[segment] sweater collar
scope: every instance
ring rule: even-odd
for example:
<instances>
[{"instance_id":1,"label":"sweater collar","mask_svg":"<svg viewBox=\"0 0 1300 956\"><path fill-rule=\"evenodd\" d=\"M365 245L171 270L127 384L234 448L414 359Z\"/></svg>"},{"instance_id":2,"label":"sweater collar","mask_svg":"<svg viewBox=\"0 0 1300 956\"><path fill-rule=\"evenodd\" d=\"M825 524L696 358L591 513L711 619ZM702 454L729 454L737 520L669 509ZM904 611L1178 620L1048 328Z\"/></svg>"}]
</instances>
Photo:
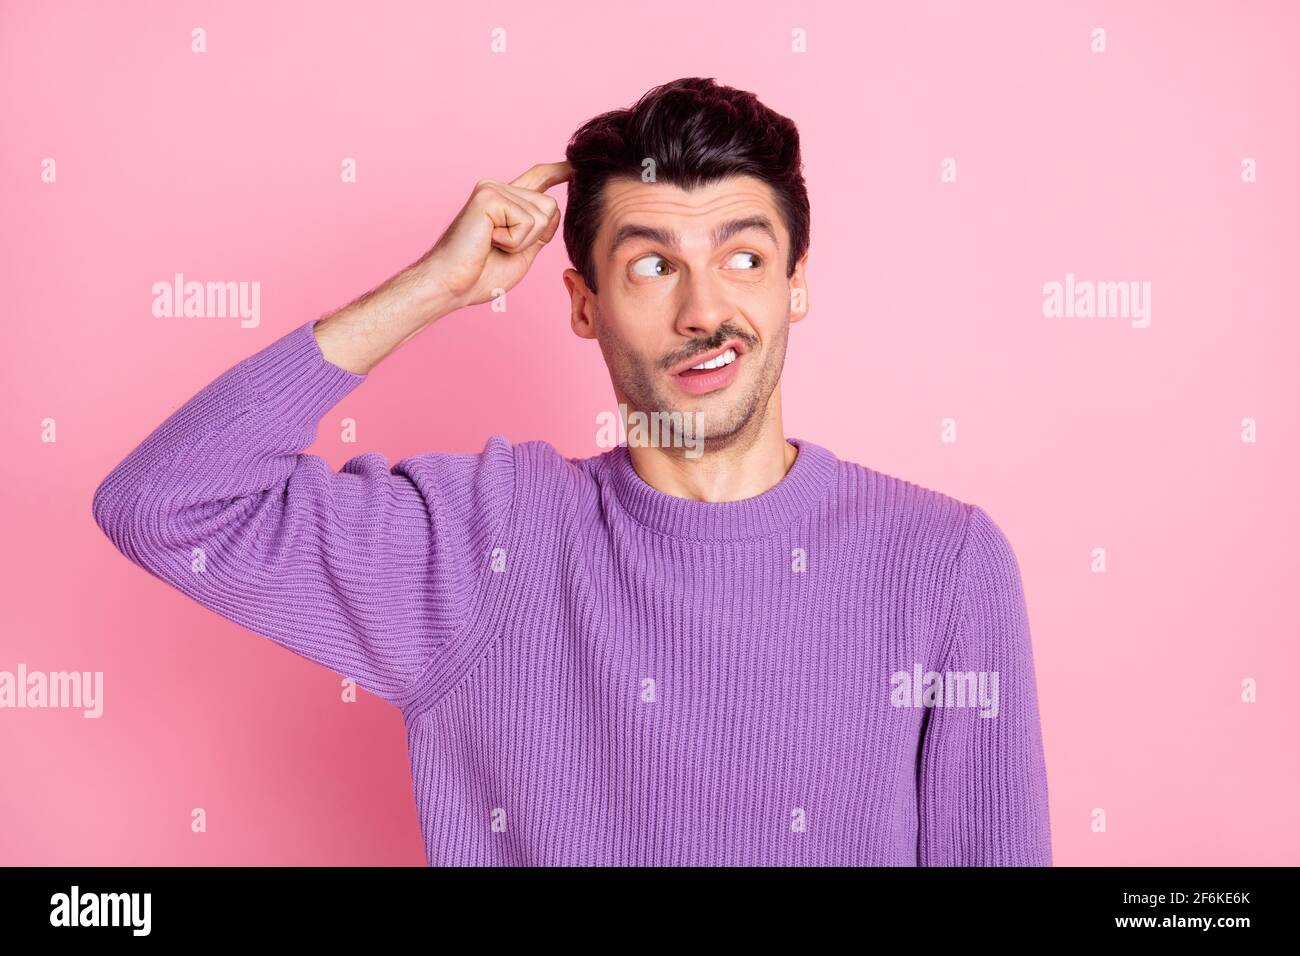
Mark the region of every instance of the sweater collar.
<instances>
[{"instance_id":1,"label":"sweater collar","mask_svg":"<svg viewBox=\"0 0 1300 956\"><path fill-rule=\"evenodd\" d=\"M632 518L651 529L672 537L697 540L737 539L755 537L782 529L815 508L830 488L836 471L837 459L829 450L803 439L788 436L787 440L799 450L796 459L782 480L761 494L745 499L726 502L705 502L682 498L659 491L645 482L635 470L626 445L613 448L608 457L610 481L619 504Z\"/></svg>"}]
</instances>

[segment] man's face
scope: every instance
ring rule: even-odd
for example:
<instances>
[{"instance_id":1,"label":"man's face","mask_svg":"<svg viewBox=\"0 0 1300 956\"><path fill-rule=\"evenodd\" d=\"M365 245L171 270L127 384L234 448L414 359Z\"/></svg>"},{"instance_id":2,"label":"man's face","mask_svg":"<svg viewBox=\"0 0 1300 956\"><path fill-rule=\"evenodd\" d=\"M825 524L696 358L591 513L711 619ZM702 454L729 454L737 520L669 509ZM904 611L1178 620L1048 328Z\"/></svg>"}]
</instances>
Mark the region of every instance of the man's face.
<instances>
[{"instance_id":1,"label":"man's face","mask_svg":"<svg viewBox=\"0 0 1300 956\"><path fill-rule=\"evenodd\" d=\"M603 192L602 218L592 251L599 293L594 294L573 268L563 274L573 300L572 324L576 335L599 340L617 397L633 411L702 413L703 438L716 447L755 438L779 385L790 322L806 315L806 308L792 309L792 287L803 288L806 254L791 277L786 276L790 237L769 185L748 175L732 177L688 192L675 185L620 179L608 181ZM711 369L692 369L702 363L719 366Z\"/></svg>"}]
</instances>

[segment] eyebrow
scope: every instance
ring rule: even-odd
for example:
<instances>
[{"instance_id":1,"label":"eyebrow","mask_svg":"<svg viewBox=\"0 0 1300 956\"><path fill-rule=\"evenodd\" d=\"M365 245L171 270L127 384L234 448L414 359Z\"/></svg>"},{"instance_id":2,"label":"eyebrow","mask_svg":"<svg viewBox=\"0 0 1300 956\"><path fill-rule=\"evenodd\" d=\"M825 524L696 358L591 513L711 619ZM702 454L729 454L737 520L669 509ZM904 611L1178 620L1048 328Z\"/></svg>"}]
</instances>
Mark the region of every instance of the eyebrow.
<instances>
[{"instance_id":1,"label":"eyebrow","mask_svg":"<svg viewBox=\"0 0 1300 956\"><path fill-rule=\"evenodd\" d=\"M623 244L640 239L644 239L662 246L675 248L681 245L680 235L674 230L635 224L625 224L619 228L615 235L610 251L611 257ZM714 247L720 246L733 236L747 230L757 230L766 234L771 240L773 244L779 246L779 241L771 221L766 215L757 214L724 222L714 229L712 238Z\"/></svg>"}]
</instances>

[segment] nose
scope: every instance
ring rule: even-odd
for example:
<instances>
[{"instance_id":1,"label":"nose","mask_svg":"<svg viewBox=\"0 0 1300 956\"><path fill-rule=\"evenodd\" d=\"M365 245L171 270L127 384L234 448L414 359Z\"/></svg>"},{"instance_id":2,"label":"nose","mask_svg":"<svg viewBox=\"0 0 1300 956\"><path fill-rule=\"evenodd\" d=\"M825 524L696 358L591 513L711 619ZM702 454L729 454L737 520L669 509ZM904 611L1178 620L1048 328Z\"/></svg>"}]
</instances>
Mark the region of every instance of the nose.
<instances>
[{"instance_id":1,"label":"nose","mask_svg":"<svg viewBox=\"0 0 1300 956\"><path fill-rule=\"evenodd\" d=\"M676 330L681 336L692 338L704 338L713 335L718 327L733 316L733 310L723 284L709 269L689 271L685 280L679 284L681 299L677 313Z\"/></svg>"}]
</instances>

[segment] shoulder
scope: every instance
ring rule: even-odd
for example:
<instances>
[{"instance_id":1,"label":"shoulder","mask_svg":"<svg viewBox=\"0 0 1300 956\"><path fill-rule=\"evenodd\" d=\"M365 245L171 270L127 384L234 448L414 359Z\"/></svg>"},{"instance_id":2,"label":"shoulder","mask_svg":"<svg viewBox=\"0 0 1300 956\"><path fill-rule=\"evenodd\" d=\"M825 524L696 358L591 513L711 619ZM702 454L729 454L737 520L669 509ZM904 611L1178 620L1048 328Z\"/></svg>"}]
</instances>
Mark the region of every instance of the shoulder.
<instances>
[{"instance_id":1,"label":"shoulder","mask_svg":"<svg viewBox=\"0 0 1300 956\"><path fill-rule=\"evenodd\" d=\"M906 544L932 552L938 558L946 557L960 574L978 574L1015 570L1015 554L1007 534L987 509L980 504L909 479L848 460L838 459L838 502L844 520L852 527L876 534L888 534L900 545Z\"/></svg>"},{"instance_id":2,"label":"shoulder","mask_svg":"<svg viewBox=\"0 0 1300 956\"><path fill-rule=\"evenodd\" d=\"M532 439L512 445L521 507L557 516L586 514L596 507L599 496L598 481L610 452L589 456L568 456L545 439Z\"/></svg>"},{"instance_id":3,"label":"shoulder","mask_svg":"<svg viewBox=\"0 0 1300 956\"><path fill-rule=\"evenodd\" d=\"M976 506L953 495L927 485L850 460L837 459L837 501L846 522L855 527L869 529L875 534L888 533L898 542L924 543L954 555L959 553L972 514Z\"/></svg>"},{"instance_id":4,"label":"shoulder","mask_svg":"<svg viewBox=\"0 0 1300 956\"><path fill-rule=\"evenodd\" d=\"M513 485L515 477L515 446L502 435L494 434L486 439L481 450L462 452L441 451L420 453L402 459L394 465L394 471L409 476L418 483L432 482L439 485L482 485L500 488ZM368 453L349 460L344 469L351 469L380 457L373 453Z\"/></svg>"},{"instance_id":5,"label":"shoulder","mask_svg":"<svg viewBox=\"0 0 1300 956\"><path fill-rule=\"evenodd\" d=\"M545 439L532 439L513 445L517 467L536 479L575 487L593 484L597 474L610 454L609 452L586 457L566 455Z\"/></svg>"},{"instance_id":6,"label":"shoulder","mask_svg":"<svg viewBox=\"0 0 1300 956\"><path fill-rule=\"evenodd\" d=\"M444 495L457 493L483 493L498 507L505 498L512 498L515 508L563 510L595 497L596 476L610 453L586 457L567 457L548 441L538 439L516 442L501 434L493 434L485 440L481 450L472 452L428 452L405 458L395 468L412 477L418 485L440 491ZM361 456L353 462L359 462L375 456Z\"/></svg>"},{"instance_id":7,"label":"shoulder","mask_svg":"<svg viewBox=\"0 0 1300 956\"><path fill-rule=\"evenodd\" d=\"M418 453L398 460L389 467L387 457L377 452L364 453L348 460L340 472L363 477L369 482L384 482L393 494L388 500L394 514L426 513L444 531L452 526L479 529L500 527L512 509L516 491L516 475L514 447L504 436L491 435L477 451L438 451Z\"/></svg>"}]
</instances>

